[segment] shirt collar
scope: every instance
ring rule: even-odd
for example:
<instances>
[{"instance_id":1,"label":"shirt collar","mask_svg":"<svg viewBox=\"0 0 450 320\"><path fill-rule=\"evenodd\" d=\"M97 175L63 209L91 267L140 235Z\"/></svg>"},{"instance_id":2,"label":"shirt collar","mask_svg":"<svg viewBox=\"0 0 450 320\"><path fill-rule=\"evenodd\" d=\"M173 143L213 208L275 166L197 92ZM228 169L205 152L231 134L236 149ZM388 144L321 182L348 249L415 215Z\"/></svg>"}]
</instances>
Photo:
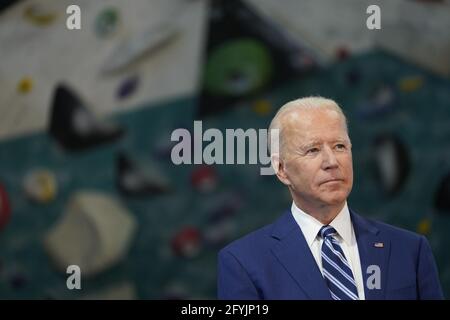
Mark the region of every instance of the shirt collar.
<instances>
[{"instance_id":1,"label":"shirt collar","mask_svg":"<svg viewBox=\"0 0 450 320\"><path fill-rule=\"evenodd\" d=\"M291 209L292 214L297 223L300 227L309 247L311 247L318 234L319 230L324 225L319 221L296 206L296 205L293 201ZM338 234L343 240L346 244L350 245L352 241L352 227L350 215L347 204L346 202L344 206L335 218L330 224L331 226L335 228Z\"/></svg>"}]
</instances>

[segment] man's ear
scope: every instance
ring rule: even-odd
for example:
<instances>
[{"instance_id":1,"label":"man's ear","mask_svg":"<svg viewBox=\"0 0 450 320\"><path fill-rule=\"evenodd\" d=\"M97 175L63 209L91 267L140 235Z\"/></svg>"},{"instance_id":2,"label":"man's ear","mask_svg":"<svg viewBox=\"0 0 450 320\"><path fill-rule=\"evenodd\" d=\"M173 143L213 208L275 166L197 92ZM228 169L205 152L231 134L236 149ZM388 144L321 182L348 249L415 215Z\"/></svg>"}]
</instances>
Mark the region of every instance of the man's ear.
<instances>
[{"instance_id":1,"label":"man's ear","mask_svg":"<svg viewBox=\"0 0 450 320\"><path fill-rule=\"evenodd\" d=\"M283 161L280 157L279 153L275 153L271 155L271 160L272 166L279 180L284 184L288 186L291 184L286 173L285 169L285 165Z\"/></svg>"}]
</instances>

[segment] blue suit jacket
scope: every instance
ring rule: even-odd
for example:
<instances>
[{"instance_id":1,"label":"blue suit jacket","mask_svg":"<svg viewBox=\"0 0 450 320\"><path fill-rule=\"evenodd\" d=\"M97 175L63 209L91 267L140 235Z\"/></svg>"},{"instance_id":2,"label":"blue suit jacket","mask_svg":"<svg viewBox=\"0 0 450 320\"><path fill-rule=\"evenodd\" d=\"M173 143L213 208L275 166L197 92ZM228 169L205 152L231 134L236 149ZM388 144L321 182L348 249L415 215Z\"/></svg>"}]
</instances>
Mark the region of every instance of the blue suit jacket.
<instances>
[{"instance_id":1,"label":"blue suit jacket","mask_svg":"<svg viewBox=\"0 0 450 320\"><path fill-rule=\"evenodd\" d=\"M315 260L299 227L289 210L274 223L252 233L230 244L219 252L218 261L218 299L331 299L329 291ZM429 245L425 237L385 224L366 219L349 210L358 245L366 299L443 299L443 294L440 285L436 265ZM367 285L368 281L374 285L374 272L370 265L379 266L379 289Z\"/></svg>"}]
</instances>

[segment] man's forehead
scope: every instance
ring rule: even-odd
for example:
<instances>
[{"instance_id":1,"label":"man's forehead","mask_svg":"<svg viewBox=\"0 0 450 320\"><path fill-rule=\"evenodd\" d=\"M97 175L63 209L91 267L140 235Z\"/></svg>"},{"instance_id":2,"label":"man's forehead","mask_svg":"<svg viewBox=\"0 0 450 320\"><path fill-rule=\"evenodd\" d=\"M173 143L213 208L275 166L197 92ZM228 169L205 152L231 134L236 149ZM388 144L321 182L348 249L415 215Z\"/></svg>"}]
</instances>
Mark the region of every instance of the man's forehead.
<instances>
[{"instance_id":1,"label":"man's forehead","mask_svg":"<svg viewBox=\"0 0 450 320\"><path fill-rule=\"evenodd\" d=\"M286 136L287 140L295 141L296 143L307 144L321 143L326 142L349 141L349 136L344 128L335 128L337 129L330 128L330 130L306 130L296 129L288 131Z\"/></svg>"},{"instance_id":2,"label":"man's forehead","mask_svg":"<svg viewBox=\"0 0 450 320\"><path fill-rule=\"evenodd\" d=\"M348 135L344 119L336 110L321 109L319 110L304 110L307 112L294 112L290 115L288 115L284 124L284 137L296 144L308 144L324 142L343 141L349 141Z\"/></svg>"}]
</instances>

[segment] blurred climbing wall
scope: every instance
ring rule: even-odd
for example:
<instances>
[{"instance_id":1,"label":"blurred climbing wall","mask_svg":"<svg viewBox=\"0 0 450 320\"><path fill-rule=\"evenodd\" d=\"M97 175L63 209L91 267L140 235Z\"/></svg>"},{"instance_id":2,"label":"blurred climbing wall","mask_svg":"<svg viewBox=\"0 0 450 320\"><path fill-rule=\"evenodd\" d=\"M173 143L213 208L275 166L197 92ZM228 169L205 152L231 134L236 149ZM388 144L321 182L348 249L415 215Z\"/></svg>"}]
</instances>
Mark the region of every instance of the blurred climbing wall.
<instances>
[{"instance_id":1,"label":"blurred climbing wall","mask_svg":"<svg viewBox=\"0 0 450 320\"><path fill-rule=\"evenodd\" d=\"M170 159L172 131L184 127L192 133L194 120L203 120L203 128L265 129L281 104L304 95L321 95L335 99L347 113L353 145L355 180L349 206L362 214L426 235L436 257L445 293L450 293L449 219L450 179L450 93L447 28L449 7L446 1L429 3L417 1L379 1L387 30L368 31L365 27L367 1L344 1L339 6L332 1L158 1L77 1L82 11L82 31L68 31L65 27L67 1L19 1L0 14L0 282L0 298L68 299L89 298L170 299L215 297L216 253L223 245L273 220L291 204L287 190L272 176L260 176L258 165L174 165ZM67 290L64 266L70 264L82 265L82 290ZM417 31L415 43L399 41L432 15L433 21L425 31ZM433 42L432 57L422 48Z\"/></svg>"}]
</instances>

